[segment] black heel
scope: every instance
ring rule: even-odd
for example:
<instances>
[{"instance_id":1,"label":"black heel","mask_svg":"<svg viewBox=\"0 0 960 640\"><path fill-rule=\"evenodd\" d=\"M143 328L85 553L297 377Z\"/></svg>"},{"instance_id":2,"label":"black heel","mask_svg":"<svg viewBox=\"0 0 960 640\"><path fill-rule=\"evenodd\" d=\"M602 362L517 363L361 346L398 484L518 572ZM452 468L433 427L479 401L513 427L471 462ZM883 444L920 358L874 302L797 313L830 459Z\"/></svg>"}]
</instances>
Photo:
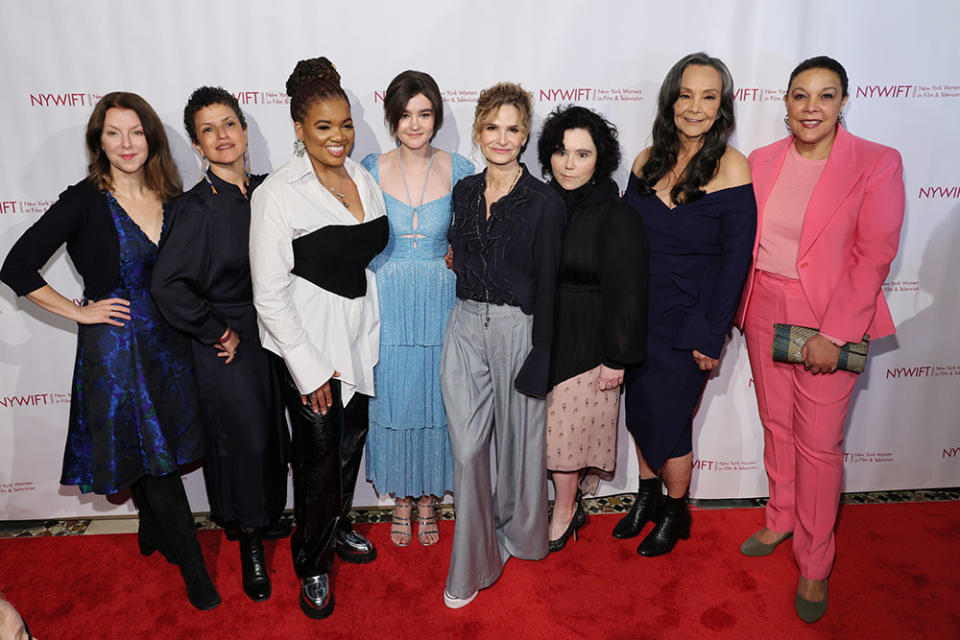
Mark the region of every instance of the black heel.
<instances>
[{"instance_id":1,"label":"black heel","mask_svg":"<svg viewBox=\"0 0 960 640\"><path fill-rule=\"evenodd\" d=\"M638 490L630 510L617 524L612 533L613 537L620 539L627 539L632 538L640 534L647 522L658 522L661 516L663 499L660 480L657 476L653 478L640 480Z\"/></svg>"},{"instance_id":2,"label":"black heel","mask_svg":"<svg viewBox=\"0 0 960 640\"><path fill-rule=\"evenodd\" d=\"M586 523L587 517L582 505L580 492L578 490L577 499L577 508L572 519L564 533L558 539L549 541L549 552L555 552L563 549L569 538L573 536L574 540L578 540L578 530Z\"/></svg>"}]
</instances>

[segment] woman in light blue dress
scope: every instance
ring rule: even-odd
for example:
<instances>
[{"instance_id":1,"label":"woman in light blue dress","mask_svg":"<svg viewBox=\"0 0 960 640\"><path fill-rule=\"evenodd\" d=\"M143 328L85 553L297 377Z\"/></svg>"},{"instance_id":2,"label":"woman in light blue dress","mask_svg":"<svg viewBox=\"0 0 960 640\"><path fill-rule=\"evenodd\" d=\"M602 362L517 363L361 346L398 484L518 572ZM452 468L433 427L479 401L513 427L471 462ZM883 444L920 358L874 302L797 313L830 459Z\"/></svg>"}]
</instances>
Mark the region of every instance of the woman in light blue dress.
<instances>
[{"instance_id":1,"label":"woman in light blue dress","mask_svg":"<svg viewBox=\"0 0 960 640\"><path fill-rule=\"evenodd\" d=\"M369 265L376 272L381 318L380 360L375 369L375 395L370 404L370 428L366 446L366 475L379 493L395 495L391 540L398 546L407 546L412 538L411 514L416 500L418 527L417 540L426 547L440 540L435 514L436 498L453 489L453 467L445 412L439 384L440 356L446 319L455 300L455 278L443 260L449 249L446 236L452 209L451 189L462 178L475 172L471 163L461 156L433 148L430 143L442 124L443 108L440 92L433 78L422 72L404 71L391 81L384 98L385 119L398 147L382 155L370 154L361 162L383 189L391 232L387 248Z\"/></svg>"}]
</instances>

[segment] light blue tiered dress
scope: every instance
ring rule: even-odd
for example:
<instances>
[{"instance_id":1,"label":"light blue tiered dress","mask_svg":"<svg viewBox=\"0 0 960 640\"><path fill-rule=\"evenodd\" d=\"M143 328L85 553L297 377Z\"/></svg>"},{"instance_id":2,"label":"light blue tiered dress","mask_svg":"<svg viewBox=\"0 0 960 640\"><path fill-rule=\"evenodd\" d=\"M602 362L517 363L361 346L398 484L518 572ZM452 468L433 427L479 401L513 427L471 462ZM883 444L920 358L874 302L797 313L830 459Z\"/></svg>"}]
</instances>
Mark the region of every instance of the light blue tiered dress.
<instances>
[{"instance_id":1,"label":"light blue tiered dress","mask_svg":"<svg viewBox=\"0 0 960 640\"><path fill-rule=\"evenodd\" d=\"M375 396L369 404L369 432L366 444L366 476L380 495L393 494L399 497L429 495L441 496L453 489L453 462L450 449L447 420L439 385L440 356L448 315L455 301L455 276L446 266L443 258L448 250L447 232L452 214L452 199L450 194L419 206L417 229L413 225L414 207L384 193L390 232L387 248L369 265L376 274L381 320L380 358L375 370ZM452 175L451 187L464 177L474 173L474 166L461 155L451 153ZM377 153L363 158L362 164L379 183Z\"/></svg>"}]
</instances>

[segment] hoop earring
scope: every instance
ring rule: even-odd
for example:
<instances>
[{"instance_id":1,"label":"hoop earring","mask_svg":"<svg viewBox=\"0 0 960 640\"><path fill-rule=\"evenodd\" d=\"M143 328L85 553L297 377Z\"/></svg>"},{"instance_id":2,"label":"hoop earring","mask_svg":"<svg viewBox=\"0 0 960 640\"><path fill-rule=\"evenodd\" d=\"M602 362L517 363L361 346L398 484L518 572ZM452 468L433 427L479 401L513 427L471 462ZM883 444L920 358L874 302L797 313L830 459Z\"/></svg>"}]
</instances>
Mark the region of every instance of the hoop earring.
<instances>
[{"instance_id":1,"label":"hoop earring","mask_svg":"<svg viewBox=\"0 0 960 640\"><path fill-rule=\"evenodd\" d=\"M305 146L302 140L298 139L295 140L293 145L294 147L294 154L298 157L302 157L305 153Z\"/></svg>"},{"instance_id":2,"label":"hoop earring","mask_svg":"<svg viewBox=\"0 0 960 640\"><path fill-rule=\"evenodd\" d=\"M245 149L243 158L244 184L249 187L250 184L251 172L249 151Z\"/></svg>"}]
</instances>

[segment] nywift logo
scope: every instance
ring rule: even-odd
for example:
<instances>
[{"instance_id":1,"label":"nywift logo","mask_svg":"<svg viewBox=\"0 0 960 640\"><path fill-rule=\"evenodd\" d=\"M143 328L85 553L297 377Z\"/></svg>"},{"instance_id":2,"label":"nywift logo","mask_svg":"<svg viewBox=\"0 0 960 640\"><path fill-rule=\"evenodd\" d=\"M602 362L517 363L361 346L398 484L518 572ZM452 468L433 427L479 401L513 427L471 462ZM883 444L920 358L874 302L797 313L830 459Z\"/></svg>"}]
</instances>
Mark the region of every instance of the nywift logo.
<instances>
[{"instance_id":1,"label":"nywift logo","mask_svg":"<svg viewBox=\"0 0 960 640\"><path fill-rule=\"evenodd\" d=\"M103 96L87 92L81 92L59 93L47 92L49 93L33 93L29 94L30 106L39 108L58 107L91 107Z\"/></svg>"}]
</instances>

